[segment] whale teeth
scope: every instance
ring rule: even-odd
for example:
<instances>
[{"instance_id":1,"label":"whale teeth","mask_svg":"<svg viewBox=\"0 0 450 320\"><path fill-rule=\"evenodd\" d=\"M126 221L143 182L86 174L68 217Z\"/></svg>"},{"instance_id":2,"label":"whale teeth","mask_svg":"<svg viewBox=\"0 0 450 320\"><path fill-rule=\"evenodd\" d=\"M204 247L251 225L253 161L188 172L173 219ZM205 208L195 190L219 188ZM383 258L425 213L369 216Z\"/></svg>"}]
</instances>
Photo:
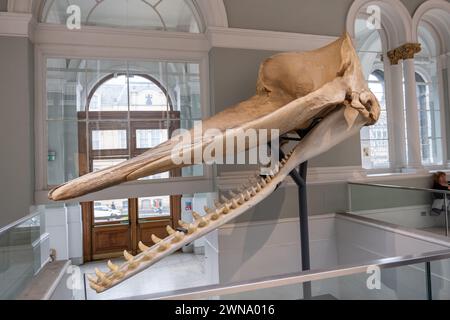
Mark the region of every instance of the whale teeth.
<instances>
[{"instance_id":1,"label":"whale teeth","mask_svg":"<svg viewBox=\"0 0 450 320\"><path fill-rule=\"evenodd\" d=\"M265 179L263 177L260 181L260 183L263 188L267 186L267 183Z\"/></svg>"},{"instance_id":2,"label":"whale teeth","mask_svg":"<svg viewBox=\"0 0 450 320\"><path fill-rule=\"evenodd\" d=\"M98 293L100 293L104 291L104 288L101 286L95 283L91 282L90 283L90 287Z\"/></svg>"},{"instance_id":3,"label":"whale teeth","mask_svg":"<svg viewBox=\"0 0 450 320\"><path fill-rule=\"evenodd\" d=\"M98 278L94 278L93 276L89 275L87 275L87 277L89 281L89 282L94 283L96 284L98 280Z\"/></svg>"},{"instance_id":4,"label":"whale teeth","mask_svg":"<svg viewBox=\"0 0 450 320\"><path fill-rule=\"evenodd\" d=\"M179 220L178 223L182 228L187 229L187 228L189 225L190 224L182 220Z\"/></svg>"},{"instance_id":5,"label":"whale teeth","mask_svg":"<svg viewBox=\"0 0 450 320\"><path fill-rule=\"evenodd\" d=\"M238 202L234 199L230 202L232 203L231 205L232 209L235 209L239 207L239 206Z\"/></svg>"},{"instance_id":6,"label":"whale teeth","mask_svg":"<svg viewBox=\"0 0 450 320\"><path fill-rule=\"evenodd\" d=\"M114 264L115 263L110 262L112 261L110 259L107 263L108 268L113 272L117 272L119 270L119 266Z\"/></svg>"},{"instance_id":7,"label":"whale teeth","mask_svg":"<svg viewBox=\"0 0 450 320\"><path fill-rule=\"evenodd\" d=\"M232 204L228 203L225 203L224 206L223 214L225 214L225 215L229 213L232 208Z\"/></svg>"},{"instance_id":8,"label":"whale teeth","mask_svg":"<svg viewBox=\"0 0 450 320\"><path fill-rule=\"evenodd\" d=\"M202 218L202 216L198 213L194 211L193 210L192 215L195 220L198 220Z\"/></svg>"},{"instance_id":9,"label":"whale teeth","mask_svg":"<svg viewBox=\"0 0 450 320\"><path fill-rule=\"evenodd\" d=\"M229 199L227 198L223 195L221 195L221 198L222 202L226 202L225 203L229 202Z\"/></svg>"},{"instance_id":10,"label":"whale teeth","mask_svg":"<svg viewBox=\"0 0 450 320\"><path fill-rule=\"evenodd\" d=\"M143 252L148 251L150 248L142 243L142 241L139 241L138 246L139 249Z\"/></svg>"},{"instance_id":11,"label":"whale teeth","mask_svg":"<svg viewBox=\"0 0 450 320\"><path fill-rule=\"evenodd\" d=\"M152 236L151 234L151 238L154 243L157 244L161 243L163 240L158 237L157 236L153 234Z\"/></svg>"},{"instance_id":12,"label":"whale teeth","mask_svg":"<svg viewBox=\"0 0 450 320\"><path fill-rule=\"evenodd\" d=\"M102 281L106 278L106 274L98 269L99 268L95 268L95 272L99 280Z\"/></svg>"},{"instance_id":13,"label":"whale teeth","mask_svg":"<svg viewBox=\"0 0 450 320\"><path fill-rule=\"evenodd\" d=\"M175 231L169 224L166 228L166 230L169 235L173 235L175 232Z\"/></svg>"},{"instance_id":14,"label":"whale teeth","mask_svg":"<svg viewBox=\"0 0 450 320\"><path fill-rule=\"evenodd\" d=\"M232 198L234 198L238 196L237 194L230 190L231 191L228 191L229 196Z\"/></svg>"},{"instance_id":15,"label":"whale teeth","mask_svg":"<svg viewBox=\"0 0 450 320\"><path fill-rule=\"evenodd\" d=\"M222 204L219 200L215 199L217 200L214 200L214 204L216 208L220 208L222 205Z\"/></svg>"},{"instance_id":16,"label":"whale teeth","mask_svg":"<svg viewBox=\"0 0 450 320\"><path fill-rule=\"evenodd\" d=\"M215 211L210 208L206 206L204 206L204 209L205 213L209 214L210 213L214 212Z\"/></svg>"},{"instance_id":17,"label":"whale teeth","mask_svg":"<svg viewBox=\"0 0 450 320\"><path fill-rule=\"evenodd\" d=\"M174 235L172 242L173 243L177 243L181 241L182 241L185 236L186 235L182 232L176 232Z\"/></svg>"},{"instance_id":18,"label":"whale teeth","mask_svg":"<svg viewBox=\"0 0 450 320\"><path fill-rule=\"evenodd\" d=\"M188 227L188 234L192 234L196 232L197 231L197 227L193 224L190 224Z\"/></svg>"},{"instance_id":19,"label":"whale teeth","mask_svg":"<svg viewBox=\"0 0 450 320\"><path fill-rule=\"evenodd\" d=\"M207 226L208 224L208 219L207 221L204 217L200 217L202 218L199 218L198 226L199 228L203 228Z\"/></svg>"},{"instance_id":20,"label":"whale teeth","mask_svg":"<svg viewBox=\"0 0 450 320\"><path fill-rule=\"evenodd\" d=\"M129 253L129 252L125 250L123 253L125 259L129 262L130 262L134 261L134 256Z\"/></svg>"}]
</instances>

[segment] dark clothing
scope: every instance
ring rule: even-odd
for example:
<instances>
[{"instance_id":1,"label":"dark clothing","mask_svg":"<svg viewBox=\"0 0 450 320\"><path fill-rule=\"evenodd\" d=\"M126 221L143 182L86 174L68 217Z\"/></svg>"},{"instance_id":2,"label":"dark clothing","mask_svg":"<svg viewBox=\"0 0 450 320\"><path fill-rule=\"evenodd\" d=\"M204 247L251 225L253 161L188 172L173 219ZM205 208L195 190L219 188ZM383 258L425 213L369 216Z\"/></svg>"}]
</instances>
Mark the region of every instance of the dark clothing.
<instances>
[{"instance_id":1,"label":"dark clothing","mask_svg":"<svg viewBox=\"0 0 450 320\"><path fill-rule=\"evenodd\" d=\"M433 185L433 189L438 190L440 190L449 191L449 190L448 186L442 186L441 184L435 183ZM434 195L435 200L436 199L443 199L444 194L436 193Z\"/></svg>"}]
</instances>

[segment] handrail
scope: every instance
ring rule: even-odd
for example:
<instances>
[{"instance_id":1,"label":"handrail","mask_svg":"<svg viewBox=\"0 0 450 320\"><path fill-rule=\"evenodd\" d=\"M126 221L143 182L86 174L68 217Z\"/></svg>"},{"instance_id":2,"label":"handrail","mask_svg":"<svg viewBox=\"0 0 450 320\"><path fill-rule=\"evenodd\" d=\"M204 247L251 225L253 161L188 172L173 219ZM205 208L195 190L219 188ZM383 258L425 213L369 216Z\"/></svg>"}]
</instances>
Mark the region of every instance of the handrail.
<instances>
[{"instance_id":1,"label":"handrail","mask_svg":"<svg viewBox=\"0 0 450 320\"><path fill-rule=\"evenodd\" d=\"M280 276L273 276L247 281L237 282L226 285L212 285L186 289L170 291L163 293L144 295L127 298L120 300L187 300L204 299L209 297L226 295L276 287L287 285L300 284L306 282L322 280L367 272L368 268L377 267L381 269L385 269L427 262L450 259L450 250L443 250L429 253L425 253L388 258L380 259L369 262L362 265L350 265L337 268L331 268L317 271L315 270L293 273Z\"/></svg>"},{"instance_id":2,"label":"handrail","mask_svg":"<svg viewBox=\"0 0 450 320\"><path fill-rule=\"evenodd\" d=\"M376 187L383 188L396 189L414 191L425 191L433 193L447 194L450 195L450 190L448 191L440 190L436 189L420 188L415 187L399 186L394 185L376 184L363 183L353 182L348 182L349 185L356 185L363 186Z\"/></svg>"},{"instance_id":3,"label":"handrail","mask_svg":"<svg viewBox=\"0 0 450 320\"><path fill-rule=\"evenodd\" d=\"M0 228L0 235L1 235L6 232L13 228L18 226L31 219L41 214L41 212L37 211L23 217L20 219L9 224L5 226Z\"/></svg>"}]
</instances>

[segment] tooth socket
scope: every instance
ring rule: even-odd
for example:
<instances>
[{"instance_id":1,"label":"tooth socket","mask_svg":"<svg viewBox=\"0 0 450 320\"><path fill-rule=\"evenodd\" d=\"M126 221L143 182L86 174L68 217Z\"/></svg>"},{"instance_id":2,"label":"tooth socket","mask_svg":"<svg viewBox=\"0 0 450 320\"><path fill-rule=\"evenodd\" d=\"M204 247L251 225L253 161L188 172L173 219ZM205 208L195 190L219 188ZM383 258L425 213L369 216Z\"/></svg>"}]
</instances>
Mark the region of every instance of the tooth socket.
<instances>
[{"instance_id":1,"label":"tooth socket","mask_svg":"<svg viewBox=\"0 0 450 320\"><path fill-rule=\"evenodd\" d=\"M161 242L160 242L158 247L158 251L161 252L163 252L169 249L170 248L170 244L169 243Z\"/></svg>"},{"instance_id":2,"label":"tooth socket","mask_svg":"<svg viewBox=\"0 0 450 320\"><path fill-rule=\"evenodd\" d=\"M149 261L153 259L155 255L154 253L148 252L143 252L142 257L143 257L142 260L145 261Z\"/></svg>"},{"instance_id":3,"label":"tooth socket","mask_svg":"<svg viewBox=\"0 0 450 320\"><path fill-rule=\"evenodd\" d=\"M228 199L224 196L222 194L221 199L222 201L226 203L229 202L229 199Z\"/></svg>"},{"instance_id":4,"label":"tooth socket","mask_svg":"<svg viewBox=\"0 0 450 320\"><path fill-rule=\"evenodd\" d=\"M218 208L222 206L221 202L218 200L214 200L215 207Z\"/></svg>"},{"instance_id":5,"label":"tooth socket","mask_svg":"<svg viewBox=\"0 0 450 320\"><path fill-rule=\"evenodd\" d=\"M227 202L224 206L223 213L225 215L229 213L232 208L232 205L228 203Z\"/></svg>"}]
</instances>

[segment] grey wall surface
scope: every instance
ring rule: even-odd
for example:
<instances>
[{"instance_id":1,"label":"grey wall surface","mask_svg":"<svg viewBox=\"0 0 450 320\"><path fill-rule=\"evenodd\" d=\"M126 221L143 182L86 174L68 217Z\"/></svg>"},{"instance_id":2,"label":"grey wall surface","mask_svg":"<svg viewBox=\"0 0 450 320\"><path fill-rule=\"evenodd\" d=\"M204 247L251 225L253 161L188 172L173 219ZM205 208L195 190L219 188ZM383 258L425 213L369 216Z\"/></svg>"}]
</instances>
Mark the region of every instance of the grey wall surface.
<instances>
[{"instance_id":1,"label":"grey wall surface","mask_svg":"<svg viewBox=\"0 0 450 320\"><path fill-rule=\"evenodd\" d=\"M0 144L1 148L0 167L0 227L17 220L29 213L29 209L34 200L34 145L33 82L33 47L27 38L11 37L0 37L0 113Z\"/></svg>"},{"instance_id":2,"label":"grey wall surface","mask_svg":"<svg viewBox=\"0 0 450 320\"><path fill-rule=\"evenodd\" d=\"M345 30L345 18L353 0L244 0L224 0L230 27L238 28L302 33L338 36L342 34Z\"/></svg>"},{"instance_id":3,"label":"grey wall surface","mask_svg":"<svg viewBox=\"0 0 450 320\"><path fill-rule=\"evenodd\" d=\"M213 48L210 52L210 68L212 107L214 113L220 112L228 107L247 99L255 94L256 80L258 75L259 65L267 58L276 53L272 51L252 50L220 48ZM311 160L311 167L361 166L360 143L360 137L357 135L318 157ZM219 166L219 173L223 172L241 170L250 170L249 166Z\"/></svg>"},{"instance_id":4,"label":"grey wall surface","mask_svg":"<svg viewBox=\"0 0 450 320\"><path fill-rule=\"evenodd\" d=\"M230 27L287 32L293 32L322 35L337 36L341 35L346 29L346 22L347 14L354 0L247 0L224 0ZM404 5L412 17L416 10L425 0L400 0Z\"/></svg>"}]
</instances>

